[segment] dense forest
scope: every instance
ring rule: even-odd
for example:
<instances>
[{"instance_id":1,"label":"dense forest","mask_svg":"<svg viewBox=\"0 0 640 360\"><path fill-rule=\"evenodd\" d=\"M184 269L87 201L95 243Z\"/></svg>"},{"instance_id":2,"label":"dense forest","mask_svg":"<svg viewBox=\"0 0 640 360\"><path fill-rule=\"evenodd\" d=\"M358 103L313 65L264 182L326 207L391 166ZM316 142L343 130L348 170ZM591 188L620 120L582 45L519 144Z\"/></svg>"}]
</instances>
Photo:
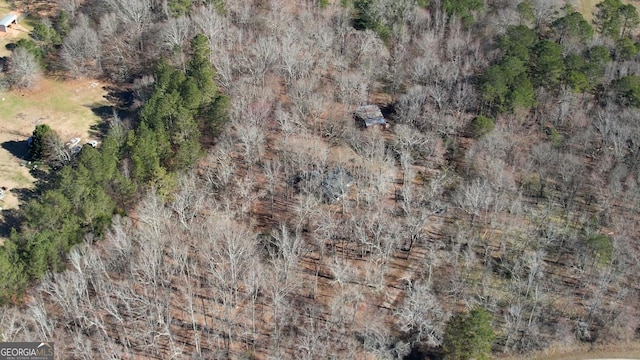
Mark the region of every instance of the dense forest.
<instances>
[{"instance_id":1,"label":"dense forest","mask_svg":"<svg viewBox=\"0 0 640 360\"><path fill-rule=\"evenodd\" d=\"M640 70L639 15L632 3L606 0L589 9L555 0L305 0L166 0L63 0L53 3L15 0L13 5L34 16L31 37L14 43L1 85L28 90L40 76L90 77L109 82L114 107L106 114L100 147L84 146L76 154L66 151L52 123L35 127L30 156L43 165L31 200L3 218L13 227L0 249L0 339L7 341L55 341L58 359L136 358L245 359L482 359L583 345L628 344L640 340L640 253L638 201L640 196ZM390 126L364 129L353 118L357 107L378 104ZM326 194L338 186L339 196Z\"/></svg>"}]
</instances>

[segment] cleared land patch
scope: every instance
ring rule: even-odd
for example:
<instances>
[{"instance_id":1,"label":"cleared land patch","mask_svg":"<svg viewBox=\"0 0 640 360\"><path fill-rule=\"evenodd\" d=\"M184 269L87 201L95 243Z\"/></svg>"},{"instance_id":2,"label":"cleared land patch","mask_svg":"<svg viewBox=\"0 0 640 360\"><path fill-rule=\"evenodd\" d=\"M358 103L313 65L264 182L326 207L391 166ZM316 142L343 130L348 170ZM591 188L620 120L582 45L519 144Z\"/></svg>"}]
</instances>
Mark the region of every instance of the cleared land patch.
<instances>
[{"instance_id":1,"label":"cleared land patch","mask_svg":"<svg viewBox=\"0 0 640 360\"><path fill-rule=\"evenodd\" d=\"M20 188L28 188L33 186L34 179L29 172L25 161L28 147L26 142L36 125L45 123L52 127L61 137L66 142L73 138L81 138L81 145L93 138L91 127L100 121L100 117L94 113L92 109L109 104L104 97L106 93L101 84L93 80L86 79L67 81L60 81L44 78L35 89L28 91L0 91L0 187L6 188L3 198L0 202L0 206L4 209L14 208L18 206L18 199L11 189Z\"/></svg>"}]
</instances>

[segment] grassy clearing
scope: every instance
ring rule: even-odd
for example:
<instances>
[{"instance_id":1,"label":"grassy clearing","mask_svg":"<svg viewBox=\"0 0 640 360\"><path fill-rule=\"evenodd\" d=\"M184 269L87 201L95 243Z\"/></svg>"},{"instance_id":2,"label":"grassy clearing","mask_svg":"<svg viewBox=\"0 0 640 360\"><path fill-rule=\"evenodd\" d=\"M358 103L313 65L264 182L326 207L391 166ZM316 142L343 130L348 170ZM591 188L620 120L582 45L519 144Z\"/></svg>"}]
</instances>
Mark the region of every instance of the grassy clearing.
<instances>
[{"instance_id":1,"label":"grassy clearing","mask_svg":"<svg viewBox=\"0 0 640 360\"><path fill-rule=\"evenodd\" d=\"M31 176L27 176L20 172L14 172L12 175L10 180L20 185L21 186L30 186L32 181L32 177Z\"/></svg>"},{"instance_id":2,"label":"grassy clearing","mask_svg":"<svg viewBox=\"0 0 640 360\"><path fill-rule=\"evenodd\" d=\"M38 87L28 92L1 92L2 116L8 119L2 122L15 130L25 129L29 135L36 124L46 122L63 136L67 133L78 136L87 136L88 126L95 124L100 119L92 111L93 107L107 104L103 97L105 93L100 83L88 80L60 81L49 79L44 79Z\"/></svg>"},{"instance_id":3,"label":"grassy clearing","mask_svg":"<svg viewBox=\"0 0 640 360\"><path fill-rule=\"evenodd\" d=\"M593 19L593 10L595 9L595 5L601 1L598 0L579 0L579 4L576 10L578 10L584 17L587 21L591 22Z\"/></svg>"},{"instance_id":4,"label":"grassy clearing","mask_svg":"<svg viewBox=\"0 0 640 360\"><path fill-rule=\"evenodd\" d=\"M64 141L77 137L81 138L83 143L91 138L91 126L96 124L101 120L91 109L109 103L103 98L106 93L103 89L101 84L92 80L59 81L51 79L43 79L37 88L29 91L0 91L0 160L0 186L4 186L10 189L29 187L33 185L34 179L26 167L20 165L27 152L26 140L31 134L35 126L40 123L46 123L59 133ZM9 191L0 202L0 208L16 208L19 204L17 198Z\"/></svg>"}]
</instances>

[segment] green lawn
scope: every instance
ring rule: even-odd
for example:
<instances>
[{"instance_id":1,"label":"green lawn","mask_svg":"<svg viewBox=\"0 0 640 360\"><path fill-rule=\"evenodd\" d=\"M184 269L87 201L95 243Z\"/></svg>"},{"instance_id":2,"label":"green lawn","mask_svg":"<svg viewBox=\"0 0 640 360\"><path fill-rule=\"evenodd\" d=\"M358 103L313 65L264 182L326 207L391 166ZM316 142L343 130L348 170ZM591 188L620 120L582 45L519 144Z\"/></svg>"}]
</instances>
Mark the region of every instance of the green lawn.
<instances>
[{"instance_id":1,"label":"green lawn","mask_svg":"<svg viewBox=\"0 0 640 360\"><path fill-rule=\"evenodd\" d=\"M27 91L0 91L0 146L0 171L0 186L11 188L29 187L34 180L24 166L20 166L21 161L20 154L15 151L20 148L23 154L26 147L24 142L31 134L36 124L45 123L59 133L63 140L67 141L75 137L80 137L83 143L90 139L90 128L99 122L100 118L91 109L109 104L104 98L105 93L101 84L89 79L61 81L48 78L44 78L35 89ZM19 205L16 198L9 193L0 203L0 207L11 208Z\"/></svg>"},{"instance_id":2,"label":"green lawn","mask_svg":"<svg viewBox=\"0 0 640 360\"><path fill-rule=\"evenodd\" d=\"M99 85L92 86L90 81L61 81L49 79L43 79L33 92L20 92L10 91L0 92L0 96L4 98L2 102L2 116L12 118L21 113L32 113L50 117L59 116L78 124L85 123L88 117L97 120L97 116L91 111L90 106L97 103L106 103L102 97L103 91Z\"/></svg>"}]
</instances>

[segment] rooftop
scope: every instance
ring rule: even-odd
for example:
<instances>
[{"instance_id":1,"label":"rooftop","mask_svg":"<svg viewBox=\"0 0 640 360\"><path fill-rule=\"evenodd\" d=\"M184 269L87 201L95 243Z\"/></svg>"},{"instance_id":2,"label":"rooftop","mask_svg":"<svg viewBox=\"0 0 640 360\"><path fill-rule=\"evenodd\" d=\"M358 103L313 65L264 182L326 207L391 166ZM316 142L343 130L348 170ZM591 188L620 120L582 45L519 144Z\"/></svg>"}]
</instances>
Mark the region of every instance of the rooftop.
<instances>
[{"instance_id":1,"label":"rooftop","mask_svg":"<svg viewBox=\"0 0 640 360\"><path fill-rule=\"evenodd\" d=\"M7 26L16 21L17 21L17 15L15 14L9 13L11 14L8 14L1 19L0 20L0 25L2 25Z\"/></svg>"},{"instance_id":2,"label":"rooftop","mask_svg":"<svg viewBox=\"0 0 640 360\"><path fill-rule=\"evenodd\" d=\"M377 105L365 105L357 108L354 113L357 121L363 122L366 127L369 127L375 125L386 125L386 121L380 109Z\"/></svg>"},{"instance_id":3,"label":"rooftop","mask_svg":"<svg viewBox=\"0 0 640 360\"><path fill-rule=\"evenodd\" d=\"M353 183L354 179L348 171L341 167L334 167L327 172L324 177L321 184L321 188L324 198L330 201L334 201L338 200L347 193L349 188Z\"/></svg>"}]
</instances>

